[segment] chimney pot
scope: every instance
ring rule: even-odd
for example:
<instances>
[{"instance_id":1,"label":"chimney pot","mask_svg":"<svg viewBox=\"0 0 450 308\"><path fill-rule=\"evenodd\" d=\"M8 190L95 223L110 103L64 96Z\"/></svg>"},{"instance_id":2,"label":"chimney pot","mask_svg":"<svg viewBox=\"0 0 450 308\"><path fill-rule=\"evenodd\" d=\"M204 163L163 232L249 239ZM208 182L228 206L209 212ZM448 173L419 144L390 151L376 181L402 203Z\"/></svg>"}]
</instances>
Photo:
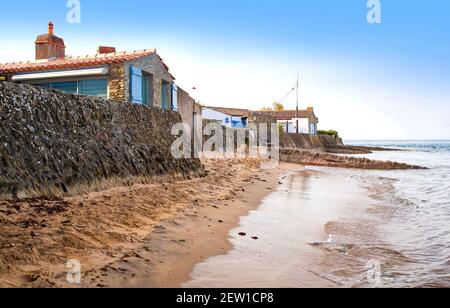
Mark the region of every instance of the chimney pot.
<instances>
[{"instance_id":1,"label":"chimney pot","mask_svg":"<svg viewBox=\"0 0 450 308\"><path fill-rule=\"evenodd\" d=\"M50 35L54 35L54 24L51 22L49 22L48 27L48 34Z\"/></svg>"}]
</instances>

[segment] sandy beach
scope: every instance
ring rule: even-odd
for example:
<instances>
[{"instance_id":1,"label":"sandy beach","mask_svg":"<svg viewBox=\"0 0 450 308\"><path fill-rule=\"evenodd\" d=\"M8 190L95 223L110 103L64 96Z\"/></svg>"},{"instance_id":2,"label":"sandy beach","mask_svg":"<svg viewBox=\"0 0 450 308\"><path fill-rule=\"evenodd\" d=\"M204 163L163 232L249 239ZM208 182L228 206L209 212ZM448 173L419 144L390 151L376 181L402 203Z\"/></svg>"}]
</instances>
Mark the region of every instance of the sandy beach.
<instances>
[{"instance_id":1,"label":"sandy beach","mask_svg":"<svg viewBox=\"0 0 450 308\"><path fill-rule=\"evenodd\" d=\"M379 285L368 280L368 265L382 266L382 270L395 276L395 269L413 263L399 248L385 239L391 239L384 226L393 216L394 208L385 196L387 187L383 177L375 178L366 173L363 178L353 178L344 170L306 168L298 164L280 163L277 168L265 170L260 167L261 160L203 160L207 173L207 177L159 184L116 187L103 191L59 199L32 199L17 201L0 201L0 287L58 287L69 288L88 287L99 288L122 287L157 288L259 287L264 288L282 287L375 287ZM79 260L81 267L81 284L67 283L68 260ZM382 282L392 284L390 274Z\"/></svg>"},{"instance_id":2,"label":"sandy beach","mask_svg":"<svg viewBox=\"0 0 450 308\"><path fill-rule=\"evenodd\" d=\"M0 287L24 287L178 287L188 280L194 266L208 257L225 253L231 249L227 233L238 224L239 218L260 205L262 199L277 188L280 176L291 169L302 169L300 165L283 164L272 170L259 169L260 160L241 160L217 161L209 160L204 162L208 172L208 177L193 180L154 185L136 185L128 187L119 187L64 199L38 199L15 202L0 201L0 248ZM82 285L71 285L66 282L67 264L68 259L81 261Z\"/></svg>"}]
</instances>

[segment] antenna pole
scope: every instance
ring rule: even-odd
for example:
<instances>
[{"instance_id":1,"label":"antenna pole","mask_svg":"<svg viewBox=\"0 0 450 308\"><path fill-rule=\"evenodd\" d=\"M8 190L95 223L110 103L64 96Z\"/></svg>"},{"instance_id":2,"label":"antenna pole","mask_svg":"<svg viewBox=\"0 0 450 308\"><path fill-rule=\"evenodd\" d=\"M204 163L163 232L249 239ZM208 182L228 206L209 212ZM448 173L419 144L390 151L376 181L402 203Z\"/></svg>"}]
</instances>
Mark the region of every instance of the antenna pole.
<instances>
[{"instance_id":1,"label":"antenna pole","mask_svg":"<svg viewBox=\"0 0 450 308\"><path fill-rule=\"evenodd\" d=\"M296 133L299 134L299 73L297 73L296 93L297 97L296 110Z\"/></svg>"}]
</instances>

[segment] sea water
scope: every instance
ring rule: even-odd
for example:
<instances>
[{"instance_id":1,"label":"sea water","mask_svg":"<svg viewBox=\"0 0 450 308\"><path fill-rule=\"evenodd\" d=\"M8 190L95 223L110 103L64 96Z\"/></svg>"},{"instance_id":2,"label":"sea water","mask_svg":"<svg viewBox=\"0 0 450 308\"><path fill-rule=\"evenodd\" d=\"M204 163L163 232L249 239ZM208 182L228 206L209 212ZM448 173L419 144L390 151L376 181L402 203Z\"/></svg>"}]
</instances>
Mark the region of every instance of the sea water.
<instances>
[{"instance_id":1,"label":"sea water","mask_svg":"<svg viewBox=\"0 0 450 308\"><path fill-rule=\"evenodd\" d=\"M395 161L418 165L429 168L428 170L390 171L374 171L334 170L363 182L368 187L374 188L373 198L377 201L371 213L374 222L378 224L377 228L378 236L387 249L385 255L381 254L382 287L450 287L450 141L348 141L347 144L394 148L400 151L377 152L363 156L373 159Z\"/></svg>"},{"instance_id":2,"label":"sea water","mask_svg":"<svg viewBox=\"0 0 450 308\"><path fill-rule=\"evenodd\" d=\"M193 287L426 287L450 287L450 142L442 141L348 141L347 144L393 148L397 151L385 151L361 156L373 159L397 161L427 167L427 170L383 171L307 167L308 171L293 171L285 174L277 190L264 199L260 207L242 219L239 225L229 233L234 248L226 254L210 258L196 266L191 281L184 286Z\"/></svg>"}]
</instances>

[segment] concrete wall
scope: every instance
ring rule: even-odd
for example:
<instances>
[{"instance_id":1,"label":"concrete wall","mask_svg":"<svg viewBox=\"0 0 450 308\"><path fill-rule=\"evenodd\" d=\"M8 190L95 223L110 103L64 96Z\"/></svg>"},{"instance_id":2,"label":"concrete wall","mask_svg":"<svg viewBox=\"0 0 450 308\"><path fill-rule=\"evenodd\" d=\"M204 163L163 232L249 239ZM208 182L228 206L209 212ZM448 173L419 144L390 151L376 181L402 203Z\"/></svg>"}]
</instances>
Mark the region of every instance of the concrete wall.
<instances>
[{"instance_id":1,"label":"concrete wall","mask_svg":"<svg viewBox=\"0 0 450 308\"><path fill-rule=\"evenodd\" d=\"M282 143L282 147L291 148L307 149L312 150L325 151L329 148L333 148L337 146L343 145L342 140L343 139L337 138L332 137L334 136L322 135L295 134L285 134L281 137Z\"/></svg>"},{"instance_id":2,"label":"concrete wall","mask_svg":"<svg viewBox=\"0 0 450 308\"><path fill-rule=\"evenodd\" d=\"M63 94L58 91L41 89L32 86L0 82L0 194L45 195L72 190L81 185L89 186L100 181L114 179L128 183L157 176L168 176L180 178L204 175L204 170L199 160L191 159L175 160L169 151L174 139L171 135L172 124L178 123L182 120L178 113L127 103L119 103L99 98Z\"/></svg>"},{"instance_id":3,"label":"concrete wall","mask_svg":"<svg viewBox=\"0 0 450 308\"><path fill-rule=\"evenodd\" d=\"M183 122L189 125L191 129L190 135L192 140L192 132L194 128L194 115L201 116L202 114L202 107L198 104L196 104L194 99L185 91L178 86L177 96L178 104L178 111L180 114ZM200 127L200 123L198 127Z\"/></svg>"},{"instance_id":4,"label":"concrete wall","mask_svg":"<svg viewBox=\"0 0 450 308\"><path fill-rule=\"evenodd\" d=\"M316 135L318 130L318 120L316 117L312 116L308 119L309 118L300 118L298 119L299 127L299 133L302 134L307 134ZM278 120L278 123L283 127L283 131L287 133L296 133L297 131L297 120L295 117L294 119L288 120Z\"/></svg>"},{"instance_id":5,"label":"concrete wall","mask_svg":"<svg viewBox=\"0 0 450 308\"><path fill-rule=\"evenodd\" d=\"M297 127L296 129L297 124L297 120L296 119L292 119L292 120L283 121L283 120L278 121L279 124L283 127L283 131L285 132L292 133L296 133L297 131ZM310 123L308 119L302 118L298 119L299 127L299 133L302 134L309 134L310 132L309 125Z\"/></svg>"}]
</instances>

